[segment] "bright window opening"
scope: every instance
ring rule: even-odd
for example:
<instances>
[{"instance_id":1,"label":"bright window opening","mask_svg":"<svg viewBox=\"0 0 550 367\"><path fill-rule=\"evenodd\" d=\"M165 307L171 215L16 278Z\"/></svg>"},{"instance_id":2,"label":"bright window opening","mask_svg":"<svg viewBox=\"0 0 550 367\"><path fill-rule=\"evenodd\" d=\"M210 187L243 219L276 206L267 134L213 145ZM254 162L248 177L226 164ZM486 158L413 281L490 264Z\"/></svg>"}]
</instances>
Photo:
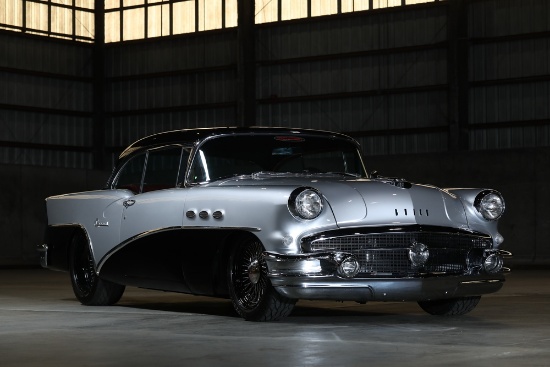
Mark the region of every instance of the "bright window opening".
<instances>
[{"instance_id":1,"label":"bright window opening","mask_svg":"<svg viewBox=\"0 0 550 367\"><path fill-rule=\"evenodd\" d=\"M107 43L158 37L236 27L238 19L238 0L104 0L105 12L105 39ZM71 39L76 41L93 42L95 36L94 9L94 0L0 0L0 29L5 29L47 36ZM337 14L440 1L445 0L255 0L255 23L259 24Z\"/></svg>"}]
</instances>

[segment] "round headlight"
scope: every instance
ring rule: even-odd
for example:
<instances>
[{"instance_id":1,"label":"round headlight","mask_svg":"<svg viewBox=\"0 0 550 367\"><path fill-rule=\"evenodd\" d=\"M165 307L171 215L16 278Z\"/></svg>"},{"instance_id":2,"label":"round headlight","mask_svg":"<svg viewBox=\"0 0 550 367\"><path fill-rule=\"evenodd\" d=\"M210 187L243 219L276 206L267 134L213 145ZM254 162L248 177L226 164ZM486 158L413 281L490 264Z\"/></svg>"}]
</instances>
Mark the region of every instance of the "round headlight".
<instances>
[{"instance_id":1,"label":"round headlight","mask_svg":"<svg viewBox=\"0 0 550 367\"><path fill-rule=\"evenodd\" d=\"M483 264L484 268L487 273L496 273L502 270L503 264L503 257L496 253L492 253L494 254L489 254L485 259Z\"/></svg>"},{"instance_id":2,"label":"round headlight","mask_svg":"<svg viewBox=\"0 0 550 367\"><path fill-rule=\"evenodd\" d=\"M500 218L504 212L505 208L504 200L500 193L491 190L489 191L483 191L476 197L474 205L476 209L485 219L490 220L496 220Z\"/></svg>"},{"instance_id":3,"label":"round headlight","mask_svg":"<svg viewBox=\"0 0 550 367\"><path fill-rule=\"evenodd\" d=\"M297 216L303 219L313 219L319 216L322 211L323 207L323 202L320 194L316 191L312 189L307 188L296 190L291 196L289 202L289 207L292 213Z\"/></svg>"}]
</instances>

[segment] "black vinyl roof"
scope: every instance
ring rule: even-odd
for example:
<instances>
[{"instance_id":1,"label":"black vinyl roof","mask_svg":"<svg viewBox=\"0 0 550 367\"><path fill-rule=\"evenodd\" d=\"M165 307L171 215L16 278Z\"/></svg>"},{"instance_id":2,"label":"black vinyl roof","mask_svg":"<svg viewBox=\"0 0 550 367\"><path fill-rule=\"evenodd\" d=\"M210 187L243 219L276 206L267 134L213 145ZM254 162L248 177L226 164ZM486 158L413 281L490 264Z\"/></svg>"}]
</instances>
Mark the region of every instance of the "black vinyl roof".
<instances>
[{"instance_id":1,"label":"black vinyl roof","mask_svg":"<svg viewBox=\"0 0 550 367\"><path fill-rule=\"evenodd\" d=\"M197 142L211 136L238 134L303 134L321 136L331 136L346 139L352 141L354 140L346 135L338 133L311 129L298 129L278 127L214 127L212 128L206 128L188 129L168 131L148 136L141 139L128 146L119 156L119 160L122 160L136 152L155 147L173 144L187 144L192 145Z\"/></svg>"}]
</instances>

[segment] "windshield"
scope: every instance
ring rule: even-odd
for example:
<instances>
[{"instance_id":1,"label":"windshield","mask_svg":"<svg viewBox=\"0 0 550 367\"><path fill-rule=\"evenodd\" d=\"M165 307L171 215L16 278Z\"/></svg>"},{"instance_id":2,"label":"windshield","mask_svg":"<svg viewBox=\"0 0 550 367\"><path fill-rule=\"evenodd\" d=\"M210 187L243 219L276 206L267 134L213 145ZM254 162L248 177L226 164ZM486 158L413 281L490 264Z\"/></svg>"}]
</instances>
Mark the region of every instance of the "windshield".
<instances>
[{"instance_id":1,"label":"windshield","mask_svg":"<svg viewBox=\"0 0 550 367\"><path fill-rule=\"evenodd\" d=\"M294 173L317 174L341 174L359 177L365 177L365 171L356 145L346 140L337 138L288 135L239 135L235 136L223 136L206 141L199 149L196 154L189 175L189 183L207 182L236 175L246 175L259 172Z\"/></svg>"}]
</instances>

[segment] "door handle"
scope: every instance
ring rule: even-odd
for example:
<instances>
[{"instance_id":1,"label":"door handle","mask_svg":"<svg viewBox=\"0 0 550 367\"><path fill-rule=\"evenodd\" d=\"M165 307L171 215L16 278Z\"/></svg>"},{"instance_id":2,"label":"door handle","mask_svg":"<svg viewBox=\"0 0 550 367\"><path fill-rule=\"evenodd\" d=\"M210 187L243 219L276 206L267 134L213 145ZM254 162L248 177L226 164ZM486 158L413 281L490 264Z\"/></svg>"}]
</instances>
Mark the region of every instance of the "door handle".
<instances>
[{"instance_id":1,"label":"door handle","mask_svg":"<svg viewBox=\"0 0 550 367\"><path fill-rule=\"evenodd\" d=\"M123 202L124 207L127 208L135 204L135 200L127 200Z\"/></svg>"}]
</instances>

